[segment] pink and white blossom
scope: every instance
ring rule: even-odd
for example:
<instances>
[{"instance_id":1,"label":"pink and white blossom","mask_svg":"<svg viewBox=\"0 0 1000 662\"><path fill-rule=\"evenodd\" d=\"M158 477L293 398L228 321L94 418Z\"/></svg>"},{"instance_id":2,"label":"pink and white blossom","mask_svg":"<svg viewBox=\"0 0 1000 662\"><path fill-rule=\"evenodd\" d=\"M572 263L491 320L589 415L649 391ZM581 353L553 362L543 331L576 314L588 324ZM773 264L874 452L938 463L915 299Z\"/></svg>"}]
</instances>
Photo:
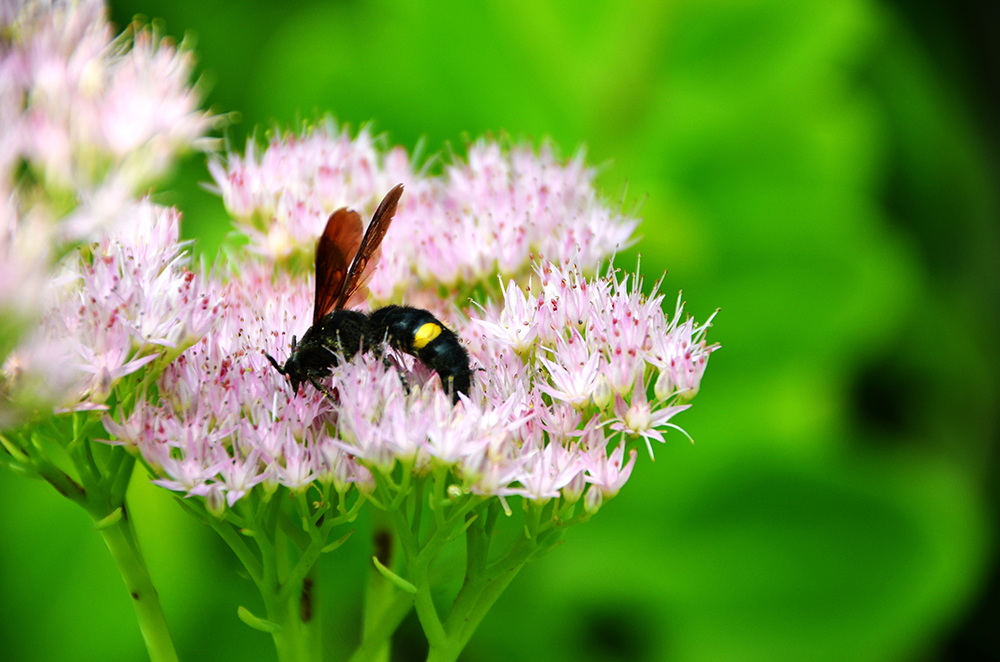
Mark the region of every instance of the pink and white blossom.
<instances>
[{"instance_id":1,"label":"pink and white blossom","mask_svg":"<svg viewBox=\"0 0 1000 662\"><path fill-rule=\"evenodd\" d=\"M220 307L220 296L209 291L207 281L188 269L184 246L179 240L179 214L174 210L143 201L123 209L120 225L128 231L110 232L89 246L88 254L73 252L61 262L57 276L49 281L41 294L47 308L38 324L6 358L2 371L9 376L8 390L15 396L20 391L39 391L38 382L46 383L41 391L60 408L75 410L101 408L114 386L122 379L167 354L174 357L203 336Z\"/></svg>"},{"instance_id":2,"label":"pink and white blossom","mask_svg":"<svg viewBox=\"0 0 1000 662\"><path fill-rule=\"evenodd\" d=\"M0 117L0 313L6 322L0 343L0 385L6 397L0 404L0 419L17 418L18 410L46 403L77 409L101 408L114 383L152 362L160 350L146 346L156 344L180 351L205 332L213 305L204 297L205 279L186 270L177 238L177 213L137 200L135 195L168 170L179 154L201 143L212 118L198 108L201 99L189 81L193 62L188 51L176 48L149 28L134 26L115 39L102 1L30 0L5 4L0 19ZM20 162L31 176L20 176L13 170ZM128 236L138 231L159 235L146 237ZM175 287L179 275L186 279L180 288Z\"/></svg>"},{"instance_id":3,"label":"pink and white blossom","mask_svg":"<svg viewBox=\"0 0 1000 662\"><path fill-rule=\"evenodd\" d=\"M635 439L664 441L662 433L695 390L712 347L703 342L706 327L663 314L661 295L643 296L640 280L609 267L600 276L587 275L628 240L637 223L603 208L581 159L559 162L550 149L506 148L482 140L470 146L468 163L455 162L437 179L416 172L402 149L384 152L366 132L352 139L329 123L300 136L285 135L211 165L219 190L252 247L205 276L189 269L177 229L178 213L143 202L128 208L129 223L112 223L82 257L67 261L46 318L47 338L73 339L64 347L80 374L64 400L77 407L100 406L112 388L133 371L158 365L158 401L139 400L132 411L106 416L107 432L135 449L160 475L158 485L211 501L212 513L233 506L255 489L302 491L315 484L370 491L400 466L419 475L444 471L455 477L449 490L501 498L518 495L539 504L563 496L593 509L619 491L634 466L635 454L623 465L624 453ZM473 387L454 404L435 373L411 356L359 354L334 366L319 391L307 382L298 391L265 359L265 352L284 362L295 336L302 337L312 321L313 275L288 267L309 260L328 214L338 206L352 206L366 218L387 188L400 181L407 185L370 288L376 300L398 299L430 308L455 330L470 353ZM669 392L648 402L645 391L653 375L669 375ZM484 294L474 303L460 297L475 282ZM616 432L611 449L604 428Z\"/></svg>"}]
</instances>

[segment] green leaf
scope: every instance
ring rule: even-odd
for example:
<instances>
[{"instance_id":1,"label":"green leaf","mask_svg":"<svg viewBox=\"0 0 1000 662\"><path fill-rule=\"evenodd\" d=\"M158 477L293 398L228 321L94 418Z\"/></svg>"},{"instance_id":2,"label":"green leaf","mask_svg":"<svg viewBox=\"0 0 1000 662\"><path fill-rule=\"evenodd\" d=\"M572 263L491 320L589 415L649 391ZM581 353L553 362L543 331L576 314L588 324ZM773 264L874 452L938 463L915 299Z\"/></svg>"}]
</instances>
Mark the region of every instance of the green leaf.
<instances>
[{"instance_id":1,"label":"green leaf","mask_svg":"<svg viewBox=\"0 0 1000 662\"><path fill-rule=\"evenodd\" d=\"M100 520L94 523L93 528L95 530L101 530L109 527L117 523L122 519L123 511L121 507L118 507L108 515Z\"/></svg>"},{"instance_id":2,"label":"green leaf","mask_svg":"<svg viewBox=\"0 0 1000 662\"><path fill-rule=\"evenodd\" d=\"M354 533L354 529L353 529L339 539L327 545L321 549L321 553L327 553L333 551L339 547Z\"/></svg>"},{"instance_id":3,"label":"green leaf","mask_svg":"<svg viewBox=\"0 0 1000 662\"><path fill-rule=\"evenodd\" d=\"M247 625L257 630L271 634L281 631L282 627L275 623L258 617L253 614L243 606L238 606L238 616Z\"/></svg>"},{"instance_id":4,"label":"green leaf","mask_svg":"<svg viewBox=\"0 0 1000 662\"><path fill-rule=\"evenodd\" d=\"M394 573L383 565L375 555L372 559L376 567L383 576L404 591L411 594L415 594L417 592L417 588L412 584Z\"/></svg>"}]
</instances>

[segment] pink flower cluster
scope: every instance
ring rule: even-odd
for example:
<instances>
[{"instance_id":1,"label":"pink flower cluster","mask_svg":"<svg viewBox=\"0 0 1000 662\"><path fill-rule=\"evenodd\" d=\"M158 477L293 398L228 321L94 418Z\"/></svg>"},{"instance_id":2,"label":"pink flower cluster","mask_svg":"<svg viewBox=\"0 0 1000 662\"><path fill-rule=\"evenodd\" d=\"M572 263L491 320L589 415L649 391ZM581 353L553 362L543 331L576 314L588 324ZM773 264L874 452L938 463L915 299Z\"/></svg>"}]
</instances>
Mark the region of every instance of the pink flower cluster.
<instances>
[{"instance_id":1,"label":"pink flower cluster","mask_svg":"<svg viewBox=\"0 0 1000 662\"><path fill-rule=\"evenodd\" d=\"M23 157L48 186L71 191L92 191L110 184L132 193L159 175L171 164L176 153L190 146L207 131L210 118L198 109L200 98L188 85L193 61L188 51L178 50L146 29L130 30L115 40L105 17L104 3L98 0L59 1L29 1L4 11L3 33L12 35L11 42L0 42L0 169L7 180L12 163Z\"/></svg>"},{"instance_id":2,"label":"pink flower cluster","mask_svg":"<svg viewBox=\"0 0 1000 662\"><path fill-rule=\"evenodd\" d=\"M541 290L536 296L509 285L504 305L485 305L480 318L452 320L471 353L474 381L470 396L453 406L435 374L408 355L394 355L391 368L373 355L360 355L335 367L328 383L334 402L306 383L297 394L263 356L264 351L285 359L292 334L300 337L310 324L312 284L250 261L233 267L233 275L222 288L225 302L207 336L169 365L160 381L160 404L143 403L122 424L106 416L105 427L122 442L134 445L161 478L157 484L231 506L257 484L302 491L316 480L344 492L352 482L370 490L374 475L389 474L397 463L420 475L444 466L464 492L501 497L520 495L540 503L561 496L573 502L586 495L585 506L593 511L619 490L633 470L635 451L625 463L626 442L607 437L606 430L621 431L621 437L664 440L660 429L689 404L680 404L684 390L678 385L651 403L646 390L657 374L685 373L690 383L699 382L714 346L705 345L704 329L663 315L660 296L644 299L635 280L609 275L588 280L574 267L540 266ZM505 323L525 328L524 334L509 333Z\"/></svg>"},{"instance_id":3,"label":"pink flower cluster","mask_svg":"<svg viewBox=\"0 0 1000 662\"><path fill-rule=\"evenodd\" d=\"M164 365L201 337L208 330L218 311L218 299L209 294L204 278L189 270L179 237L179 212L143 201L122 210L123 217L98 241L68 256L46 288L46 311L39 324L4 361L3 372L11 378L8 388L12 393L29 391L42 400L56 401L68 409L99 409L121 378L160 358Z\"/></svg>"},{"instance_id":4,"label":"pink flower cluster","mask_svg":"<svg viewBox=\"0 0 1000 662\"><path fill-rule=\"evenodd\" d=\"M617 216L599 203L581 157L560 163L548 149L509 148L484 141L471 145L468 163L452 163L439 178L413 173L407 154L397 148L382 156L366 131L353 140L328 123L303 135L276 137L260 154L252 143L245 156L231 155L210 165L224 200L249 239L253 255L228 266L231 276L211 286L225 301L206 336L171 364L159 380L160 403L141 403L124 422L106 416L104 425L120 442L134 445L168 488L206 497L214 510L234 503L259 484L267 491L281 485L298 492L317 481L343 492L353 483L366 490L398 464L420 475L443 468L452 473L456 490L500 497L519 495L540 503L559 496L593 510L618 491L631 473L636 453L625 459L627 440L664 441L663 432L697 390L713 347L704 342L706 327L682 320L680 304L670 320L662 313L662 296L643 297L639 282L609 269L604 277L584 276L629 239L638 221ZM391 354L392 364L367 354L336 365L327 384L332 399L306 382L297 394L264 357L264 351L285 360L293 336L302 337L312 320L312 276L288 271L288 265L309 260L331 210L347 205L368 216L385 191L400 180L406 187L371 286L378 299L397 298L432 309L458 332L471 353L474 386L455 406L434 373L409 355ZM441 298L440 290L463 291L472 282L504 295L502 304L486 301L464 306L456 296ZM527 279L533 268L539 289L491 285L501 273ZM559 258L537 263L532 254Z\"/></svg>"},{"instance_id":5,"label":"pink flower cluster","mask_svg":"<svg viewBox=\"0 0 1000 662\"><path fill-rule=\"evenodd\" d=\"M383 244L383 258L369 286L376 300L412 299L440 285L457 288L493 283L495 274L522 276L529 272L533 254L559 262L569 261L589 270L627 244L639 221L618 215L598 201L593 186L594 172L584 166L582 154L567 162L558 161L549 146L502 149L497 143L481 140L469 146L468 162L448 164L443 177L428 177L415 171L406 153L399 147L380 154L367 130L352 139L329 121L302 136L278 135L262 150L249 143L245 157L234 153L209 165L221 194L241 230L251 238L251 251L281 262L294 255L309 256L332 210L349 205L368 217L388 189L401 182L407 187L391 229Z\"/></svg>"},{"instance_id":6,"label":"pink flower cluster","mask_svg":"<svg viewBox=\"0 0 1000 662\"><path fill-rule=\"evenodd\" d=\"M195 145L209 126L210 116L198 110L199 98L188 82L192 64L190 55L158 38L150 29L131 29L115 40L100 0L32 0L3 3L0 7L0 312L7 328L0 330L0 362L20 367L50 364L63 378L36 385L40 394L53 395L75 380L64 361L71 356L93 374L94 384L83 392L102 393L108 377L136 367L127 358L131 351L130 331L117 325L118 318L86 322L68 320L65 311L50 315L34 338L10 357L8 353L43 313L43 301L52 306L52 289L59 258L79 243L114 241L116 222L135 225L137 215L167 213L136 202L135 194L169 167L178 153ZM54 320L75 328L112 326L87 340L80 336L81 346L64 353L42 350L47 333L63 345L68 337ZM151 323L157 314L148 311L137 328L153 341L177 342ZM70 281L87 277L99 280L104 267L126 274L123 266L93 263L94 274L64 275ZM173 311L173 302L157 302L150 307ZM153 289L141 295L154 298L163 291ZM10 382L14 373L1 375L3 383ZM82 395L79 384L70 391Z\"/></svg>"}]
</instances>

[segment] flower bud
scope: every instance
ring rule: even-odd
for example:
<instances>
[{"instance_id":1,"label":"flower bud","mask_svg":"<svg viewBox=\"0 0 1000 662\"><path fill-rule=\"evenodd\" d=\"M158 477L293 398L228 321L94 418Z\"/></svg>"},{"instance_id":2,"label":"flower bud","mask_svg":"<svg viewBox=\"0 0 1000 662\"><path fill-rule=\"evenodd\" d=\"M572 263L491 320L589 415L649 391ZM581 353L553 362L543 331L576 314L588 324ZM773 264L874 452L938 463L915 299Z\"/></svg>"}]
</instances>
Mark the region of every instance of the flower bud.
<instances>
[{"instance_id":1,"label":"flower bud","mask_svg":"<svg viewBox=\"0 0 1000 662\"><path fill-rule=\"evenodd\" d=\"M205 506L209 513L218 519L222 518L225 512L226 505L226 501L221 483L212 483L208 487L204 496L205 500Z\"/></svg>"},{"instance_id":2,"label":"flower bud","mask_svg":"<svg viewBox=\"0 0 1000 662\"><path fill-rule=\"evenodd\" d=\"M366 467L359 465L354 465L355 483L359 491L366 496L374 493L377 488L377 485L371 473Z\"/></svg>"},{"instance_id":3,"label":"flower bud","mask_svg":"<svg viewBox=\"0 0 1000 662\"><path fill-rule=\"evenodd\" d=\"M592 399L595 405L600 409L606 409L612 399L613 393L610 385L606 378L602 375L597 378L595 387L592 395Z\"/></svg>"},{"instance_id":4,"label":"flower bud","mask_svg":"<svg viewBox=\"0 0 1000 662\"><path fill-rule=\"evenodd\" d=\"M624 423L627 429L633 433L637 434L649 429L652 421L651 410L650 405L643 400L635 399L625 414L624 419Z\"/></svg>"},{"instance_id":5,"label":"flower bud","mask_svg":"<svg viewBox=\"0 0 1000 662\"><path fill-rule=\"evenodd\" d=\"M670 396L674 389L674 385L668 372L661 369L658 377L655 383L654 388L655 397L659 400L666 400L666 398Z\"/></svg>"},{"instance_id":6,"label":"flower bud","mask_svg":"<svg viewBox=\"0 0 1000 662\"><path fill-rule=\"evenodd\" d=\"M568 504L575 504L581 497L586 486L585 479L585 473L581 470L562 490L562 495Z\"/></svg>"},{"instance_id":7,"label":"flower bud","mask_svg":"<svg viewBox=\"0 0 1000 662\"><path fill-rule=\"evenodd\" d=\"M274 476L270 467L264 471L267 471L267 476L260 484L264 490L263 499L266 503L275 494L280 484L274 477Z\"/></svg>"},{"instance_id":8,"label":"flower bud","mask_svg":"<svg viewBox=\"0 0 1000 662\"><path fill-rule=\"evenodd\" d=\"M112 376L107 367L102 367L98 373L94 377L93 387L89 400L95 403L102 403L107 399L110 394L112 383Z\"/></svg>"},{"instance_id":9,"label":"flower bud","mask_svg":"<svg viewBox=\"0 0 1000 662\"><path fill-rule=\"evenodd\" d=\"M698 392L700 385L700 379L695 381L694 381L692 385L678 393L678 401L682 403L686 403L693 399Z\"/></svg>"},{"instance_id":10,"label":"flower bud","mask_svg":"<svg viewBox=\"0 0 1000 662\"><path fill-rule=\"evenodd\" d=\"M584 500L584 510L589 514L594 514L599 510L603 503L603 494L602 490L592 484L587 491Z\"/></svg>"}]
</instances>

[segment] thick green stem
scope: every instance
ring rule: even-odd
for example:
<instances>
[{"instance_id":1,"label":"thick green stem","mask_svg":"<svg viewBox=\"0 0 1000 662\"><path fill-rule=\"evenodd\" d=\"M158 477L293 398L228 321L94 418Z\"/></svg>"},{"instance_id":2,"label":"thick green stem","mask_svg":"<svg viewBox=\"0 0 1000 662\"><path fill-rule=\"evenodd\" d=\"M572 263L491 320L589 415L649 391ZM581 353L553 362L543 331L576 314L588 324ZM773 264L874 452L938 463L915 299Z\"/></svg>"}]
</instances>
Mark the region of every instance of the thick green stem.
<instances>
[{"instance_id":1,"label":"thick green stem","mask_svg":"<svg viewBox=\"0 0 1000 662\"><path fill-rule=\"evenodd\" d=\"M322 625L321 602L319 598L319 573L317 563L313 564L302 580L302 587L298 594L298 611L303 651L306 656L304 659L318 661L322 660Z\"/></svg>"},{"instance_id":2,"label":"thick green stem","mask_svg":"<svg viewBox=\"0 0 1000 662\"><path fill-rule=\"evenodd\" d=\"M98 527L122 577L132 601L140 628L151 662L174 662L178 660L160 603L142 554L130 517L125 496L136 460L122 448L111 448L108 466L102 468L95 462L92 447L96 442L88 438L80 438L71 443L70 456L76 466L84 469L81 473L83 483L78 503L86 510ZM116 522L112 516L120 509L120 514ZM80 436L85 433L81 426L77 431Z\"/></svg>"},{"instance_id":3,"label":"thick green stem","mask_svg":"<svg viewBox=\"0 0 1000 662\"><path fill-rule=\"evenodd\" d=\"M261 504L254 518L254 539L260 551L261 582L257 583L266 607L267 619L281 627L272 635L280 662L318 662L322 659L321 630L319 613L316 563L325 538L316 535L305 552L301 552L282 532L280 526L283 496L274 495L271 499Z\"/></svg>"},{"instance_id":4,"label":"thick green stem","mask_svg":"<svg viewBox=\"0 0 1000 662\"><path fill-rule=\"evenodd\" d=\"M267 619L281 627L272 635L280 662L319 662L322 658L322 631L318 600L317 574L314 568L306 575L298 589L289 596L276 585L272 591L263 595L267 613Z\"/></svg>"},{"instance_id":5,"label":"thick green stem","mask_svg":"<svg viewBox=\"0 0 1000 662\"><path fill-rule=\"evenodd\" d=\"M392 606L394 595L401 591L391 582L372 564L368 568L363 618L362 648L367 648L368 661L388 662L390 657L390 637L395 628L387 633L383 631L386 626L383 617L387 609ZM391 569L396 557L396 542L393 537L390 518L385 512L375 509L372 514L373 528L372 536L373 554L385 567ZM359 650L354 657L358 656Z\"/></svg>"},{"instance_id":6,"label":"thick green stem","mask_svg":"<svg viewBox=\"0 0 1000 662\"><path fill-rule=\"evenodd\" d=\"M373 570L388 587L386 592L391 592L392 598L380 602L381 609L375 614L374 604L370 610L366 603L365 613L364 636L362 643L352 656L349 662L388 662L391 650L390 639L413 606L413 596L395 587L379 573Z\"/></svg>"},{"instance_id":7,"label":"thick green stem","mask_svg":"<svg viewBox=\"0 0 1000 662\"><path fill-rule=\"evenodd\" d=\"M156 592L134 536L130 521L126 509L123 516L120 520L101 529L100 532L111 553L131 597L140 627L150 658L151 662L177 662L177 657ZM92 514L96 522L100 519Z\"/></svg>"}]
</instances>

